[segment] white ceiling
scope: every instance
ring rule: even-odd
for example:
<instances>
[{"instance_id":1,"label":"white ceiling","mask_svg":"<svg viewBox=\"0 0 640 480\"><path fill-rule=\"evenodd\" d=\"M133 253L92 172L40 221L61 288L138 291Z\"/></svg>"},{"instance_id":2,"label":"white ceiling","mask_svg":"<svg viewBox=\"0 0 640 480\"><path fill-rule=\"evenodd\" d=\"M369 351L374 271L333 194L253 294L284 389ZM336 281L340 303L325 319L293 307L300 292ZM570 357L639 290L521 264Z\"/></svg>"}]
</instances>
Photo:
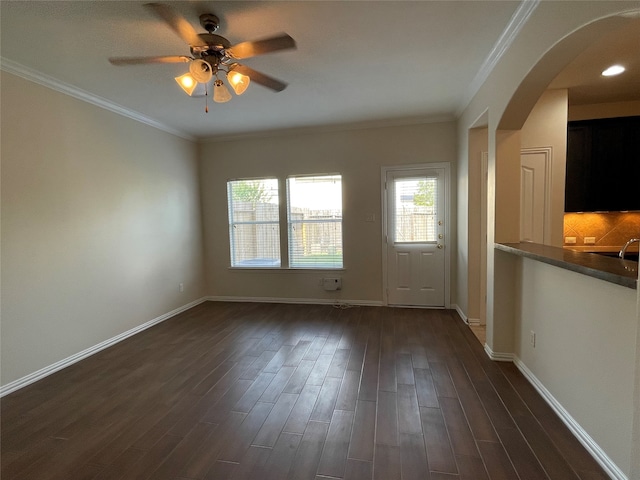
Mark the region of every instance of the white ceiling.
<instances>
[{"instance_id":1,"label":"white ceiling","mask_svg":"<svg viewBox=\"0 0 640 480\"><path fill-rule=\"evenodd\" d=\"M518 8L518 1L414 1L166 2L183 15L201 33L198 17L200 13L216 13L222 22L217 33L229 39L232 44L286 32L296 40L298 48L249 59L241 62L290 84L279 94L253 83L244 95L224 104L210 104L208 114L204 114L204 99L185 96L173 79L188 70L184 63L117 67L106 61L109 56L189 55L188 46L140 1L6 1L1 2L1 52L4 64L46 76L147 117L160 124L193 137L225 136L256 131L340 124L454 118L473 92L473 81Z\"/></svg>"},{"instance_id":2,"label":"white ceiling","mask_svg":"<svg viewBox=\"0 0 640 480\"><path fill-rule=\"evenodd\" d=\"M253 83L244 95L224 104L209 104L209 114L204 113L204 99L186 97L173 78L187 71L187 64L167 64L115 67L106 58L114 56L189 55L188 46L144 5L145 1L1 1L1 52L3 69L59 86L63 90L185 136L196 138L231 136L263 131L347 124L371 124L452 119L465 107L508 39L526 15L527 6L517 1L287 1L167 2L201 32L197 16L204 12L219 15L222 25L216 33L229 39L232 44L287 33L296 40L298 48L244 60L244 64L290 84L279 94Z\"/></svg>"}]
</instances>

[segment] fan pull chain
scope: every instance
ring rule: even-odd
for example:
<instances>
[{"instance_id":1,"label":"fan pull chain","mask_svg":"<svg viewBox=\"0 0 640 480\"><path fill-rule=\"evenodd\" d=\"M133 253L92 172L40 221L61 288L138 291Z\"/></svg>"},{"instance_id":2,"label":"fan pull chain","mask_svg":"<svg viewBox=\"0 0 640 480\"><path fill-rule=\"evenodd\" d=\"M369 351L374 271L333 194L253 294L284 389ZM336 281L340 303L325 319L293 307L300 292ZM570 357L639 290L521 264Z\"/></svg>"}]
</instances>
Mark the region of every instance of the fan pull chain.
<instances>
[{"instance_id":1,"label":"fan pull chain","mask_svg":"<svg viewBox=\"0 0 640 480\"><path fill-rule=\"evenodd\" d=\"M207 113L209 112L208 107L208 85L209 84L205 83L205 113Z\"/></svg>"}]
</instances>

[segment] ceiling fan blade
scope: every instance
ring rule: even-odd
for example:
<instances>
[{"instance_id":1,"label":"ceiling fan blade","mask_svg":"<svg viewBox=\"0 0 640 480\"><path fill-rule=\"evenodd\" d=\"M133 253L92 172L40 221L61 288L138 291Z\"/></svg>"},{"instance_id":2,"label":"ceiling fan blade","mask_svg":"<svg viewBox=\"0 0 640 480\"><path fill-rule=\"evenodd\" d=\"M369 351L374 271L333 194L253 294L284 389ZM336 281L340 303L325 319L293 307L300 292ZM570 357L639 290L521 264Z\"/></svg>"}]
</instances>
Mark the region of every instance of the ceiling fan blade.
<instances>
[{"instance_id":1,"label":"ceiling fan blade","mask_svg":"<svg viewBox=\"0 0 640 480\"><path fill-rule=\"evenodd\" d=\"M158 56L136 57L110 57L109 62L114 65L136 65L145 64L168 63L185 63L191 61L191 57L180 55L175 56Z\"/></svg>"},{"instance_id":2,"label":"ceiling fan blade","mask_svg":"<svg viewBox=\"0 0 640 480\"><path fill-rule=\"evenodd\" d=\"M206 45L189 22L183 17L170 7L168 5L157 3L149 3L144 5L155 12L155 14L165 21L170 28L187 43L191 46L204 46Z\"/></svg>"},{"instance_id":3,"label":"ceiling fan blade","mask_svg":"<svg viewBox=\"0 0 640 480\"><path fill-rule=\"evenodd\" d=\"M232 46L224 51L229 56L236 59L243 59L281 50L296 48L295 40L287 34L283 34L279 36L261 40L243 42Z\"/></svg>"},{"instance_id":4,"label":"ceiling fan blade","mask_svg":"<svg viewBox=\"0 0 640 480\"><path fill-rule=\"evenodd\" d=\"M287 84L281 81L250 68L243 65L237 64L232 70L238 72L249 77L251 81L278 92L282 91L286 88Z\"/></svg>"}]
</instances>

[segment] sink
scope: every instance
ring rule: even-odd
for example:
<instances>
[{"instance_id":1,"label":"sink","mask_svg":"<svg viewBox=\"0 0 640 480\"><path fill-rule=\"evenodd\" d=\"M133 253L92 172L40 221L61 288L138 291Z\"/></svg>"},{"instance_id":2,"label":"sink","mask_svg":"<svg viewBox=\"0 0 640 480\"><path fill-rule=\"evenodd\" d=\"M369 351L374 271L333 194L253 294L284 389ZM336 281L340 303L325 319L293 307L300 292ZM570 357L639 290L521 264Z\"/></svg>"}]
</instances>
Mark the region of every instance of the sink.
<instances>
[{"instance_id":1,"label":"sink","mask_svg":"<svg viewBox=\"0 0 640 480\"><path fill-rule=\"evenodd\" d=\"M637 252L627 252L625 255L625 260L631 260L637 262L639 261L639 253ZM618 256L618 252L591 252L594 253L604 256L615 258L619 258Z\"/></svg>"}]
</instances>

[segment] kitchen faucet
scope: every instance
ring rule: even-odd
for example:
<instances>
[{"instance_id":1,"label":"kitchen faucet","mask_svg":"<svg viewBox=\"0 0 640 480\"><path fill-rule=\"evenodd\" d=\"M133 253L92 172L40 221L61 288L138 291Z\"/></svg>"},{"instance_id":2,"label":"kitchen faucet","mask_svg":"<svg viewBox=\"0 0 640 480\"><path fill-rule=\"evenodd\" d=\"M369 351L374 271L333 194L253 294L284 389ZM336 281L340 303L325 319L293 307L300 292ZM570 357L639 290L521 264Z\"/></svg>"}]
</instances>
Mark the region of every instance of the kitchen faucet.
<instances>
[{"instance_id":1,"label":"kitchen faucet","mask_svg":"<svg viewBox=\"0 0 640 480\"><path fill-rule=\"evenodd\" d=\"M640 238L633 238L626 242L626 243L622 248L618 254L619 258L624 259L624 256L627 249L632 243L636 242L640 243Z\"/></svg>"}]
</instances>

